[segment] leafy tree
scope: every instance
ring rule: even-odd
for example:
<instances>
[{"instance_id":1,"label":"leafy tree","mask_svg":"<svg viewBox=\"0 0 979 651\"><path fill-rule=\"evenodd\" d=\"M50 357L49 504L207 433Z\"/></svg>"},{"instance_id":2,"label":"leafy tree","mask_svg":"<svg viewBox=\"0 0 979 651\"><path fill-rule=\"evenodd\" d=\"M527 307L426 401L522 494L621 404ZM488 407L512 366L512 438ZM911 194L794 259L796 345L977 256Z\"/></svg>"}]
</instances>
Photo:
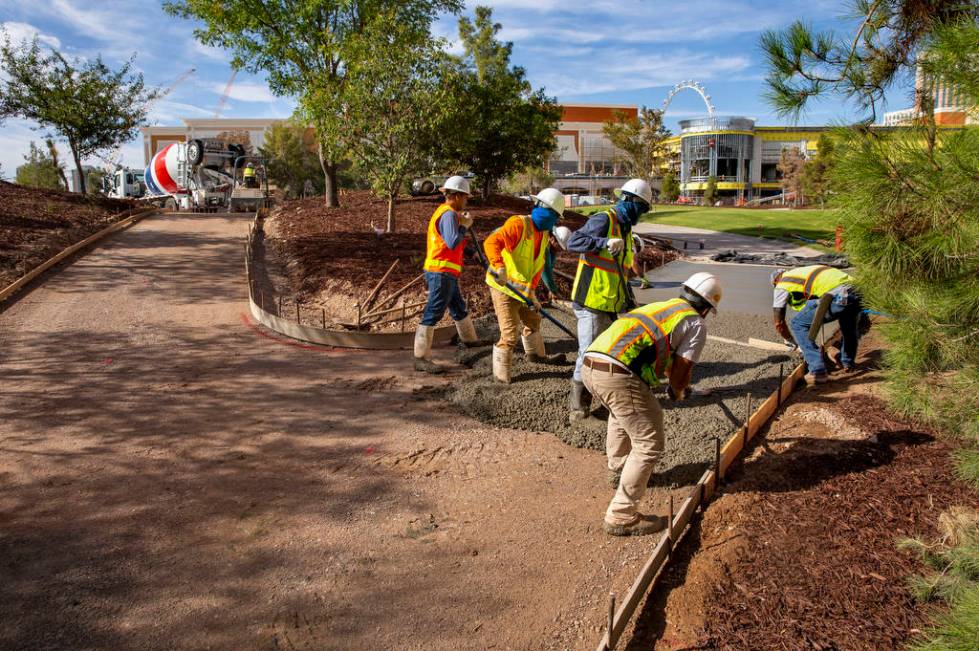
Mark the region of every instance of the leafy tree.
<instances>
[{"instance_id":1,"label":"leafy tree","mask_svg":"<svg viewBox=\"0 0 979 651\"><path fill-rule=\"evenodd\" d=\"M46 152L31 141L29 151L24 157L25 162L16 169L15 182L23 186L59 190L67 189L67 185L62 185L61 178L57 164Z\"/></svg>"},{"instance_id":2,"label":"leafy tree","mask_svg":"<svg viewBox=\"0 0 979 651\"><path fill-rule=\"evenodd\" d=\"M81 160L103 152L110 151L135 138L139 126L145 123L149 102L157 97L158 91L145 89L142 73L132 73L133 59L126 62L120 69L113 71L98 57L91 60L69 60L57 51L42 52L37 39L14 46L7 35L0 49L0 66L5 74L0 84L0 116L22 118L35 122L53 136L67 141L81 180L80 192L87 191Z\"/></svg>"},{"instance_id":3,"label":"leafy tree","mask_svg":"<svg viewBox=\"0 0 979 651\"><path fill-rule=\"evenodd\" d=\"M45 143L49 156L58 173L65 189L69 189L70 185L64 169L64 165L60 162L59 153L52 138L46 138Z\"/></svg>"},{"instance_id":4,"label":"leafy tree","mask_svg":"<svg viewBox=\"0 0 979 651\"><path fill-rule=\"evenodd\" d=\"M550 174L541 166L528 166L528 167L511 175L503 184L504 190L510 194L519 195L533 194L553 184L555 178Z\"/></svg>"},{"instance_id":5,"label":"leafy tree","mask_svg":"<svg viewBox=\"0 0 979 651\"><path fill-rule=\"evenodd\" d=\"M397 2L370 0L168 0L163 7L171 14L204 22L202 27L195 30L195 37L204 44L223 48L231 51L233 68L266 73L272 93L297 97L302 116L316 128L327 206L338 206L338 168L346 153L342 145L345 128L343 110L346 100L346 74L357 61L351 58L351 45L358 35L362 35L381 10L394 11L401 27L427 35L431 22L440 11L457 12L461 7L461 0L402 0Z\"/></svg>"},{"instance_id":6,"label":"leafy tree","mask_svg":"<svg viewBox=\"0 0 979 651\"><path fill-rule=\"evenodd\" d=\"M617 112L614 119L603 124L603 133L616 148L622 152L621 159L626 175L649 179L660 175L669 155L665 143L670 134L663 124L663 111L644 107L639 110L638 117L630 117L621 112Z\"/></svg>"},{"instance_id":7,"label":"leafy tree","mask_svg":"<svg viewBox=\"0 0 979 651\"><path fill-rule=\"evenodd\" d=\"M296 197L302 194L305 183L308 179L313 182L314 191L319 192L323 191L323 178L316 150L315 137L311 138L307 135L308 129L304 124L296 120L274 123L265 133L263 145L259 148L259 152L265 159L269 180L277 186L286 197Z\"/></svg>"},{"instance_id":8,"label":"leafy tree","mask_svg":"<svg viewBox=\"0 0 979 651\"><path fill-rule=\"evenodd\" d=\"M821 207L825 207L825 203L830 194L830 176L833 170L835 153L833 139L826 134L821 134L817 142L817 153L805 164L802 174L802 190L809 201L819 203Z\"/></svg>"},{"instance_id":9,"label":"leafy tree","mask_svg":"<svg viewBox=\"0 0 979 651\"><path fill-rule=\"evenodd\" d=\"M106 175L106 172L97 168L87 170L86 178L86 186L89 194L98 194L102 193L102 182Z\"/></svg>"},{"instance_id":10,"label":"leafy tree","mask_svg":"<svg viewBox=\"0 0 979 651\"><path fill-rule=\"evenodd\" d=\"M672 203L679 197L680 191L679 183L674 172L671 168L663 176L660 196L664 201Z\"/></svg>"},{"instance_id":11,"label":"leafy tree","mask_svg":"<svg viewBox=\"0 0 979 651\"><path fill-rule=\"evenodd\" d=\"M460 35L467 54L456 69L447 71L446 82L452 103L441 132L453 134L442 141L443 156L473 171L485 199L499 180L532 165L542 166L555 145L554 133L561 117L561 107L541 90L533 91L523 68L510 66L511 43L500 43L495 37L502 26L492 22L492 9L481 6L476 8L475 20L464 17L459 20Z\"/></svg>"},{"instance_id":12,"label":"leafy tree","mask_svg":"<svg viewBox=\"0 0 979 651\"><path fill-rule=\"evenodd\" d=\"M396 200L410 174L424 167L429 157L425 144L434 141L441 125L438 107L448 100L439 86L440 43L428 36L401 24L393 12L378 17L351 47L356 62L348 70L345 115L350 150L355 169L370 182L375 193L386 198L388 203L386 231L393 232L396 226L395 213Z\"/></svg>"},{"instance_id":13,"label":"leafy tree","mask_svg":"<svg viewBox=\"0 0 979 651\"><path fill-rule=\"evenodd\" d=\"M776 169L782 174L781 185L784 196L793 194L793 205L799 205L803 203L802 188L802 177L806 162L804 154L796 147L782 149Z\"/></svg>"},{"instance_id":14,"label":"leafy tree","mask_svg":"<svg viewBox=\"0 0 979 651\"><path fill-rule=\"evenodd\" d=\"M705 205L712 206L717 202L717 181L716 176L711 175L707 180L703 195L703 198Z\"/></svg>"},{"instance_id":15,"label":"leafy tree","mask_svg":"<svg viewBox=\"0 0 979 651\"><path fill-rule=\"evenodd\" d=\"M970 436L974 443L979 435L979 277L979 131L975 126L938 133L931 102L924 101L918 125L900 130L877 130L861 124L839 131L831 181L844 230L844 241L866 303L891 317L880 326L890 346L884 359L893 404L904 412L918 415L945 429ZM979 3L914 0L891 0L853 5L859 21L849 38L814 32L800 22L782 33L767 33L762 42L768 56L770 98L777 111L798 114L813 97L843 96L865 107L870 121L885 90L920 64L930 83L949 83L974 103L979 101L979 24ZM979 482L979 452L970 449L961 454L974 462L960 466L960 472Z\"/></svg>"}]
</instances>

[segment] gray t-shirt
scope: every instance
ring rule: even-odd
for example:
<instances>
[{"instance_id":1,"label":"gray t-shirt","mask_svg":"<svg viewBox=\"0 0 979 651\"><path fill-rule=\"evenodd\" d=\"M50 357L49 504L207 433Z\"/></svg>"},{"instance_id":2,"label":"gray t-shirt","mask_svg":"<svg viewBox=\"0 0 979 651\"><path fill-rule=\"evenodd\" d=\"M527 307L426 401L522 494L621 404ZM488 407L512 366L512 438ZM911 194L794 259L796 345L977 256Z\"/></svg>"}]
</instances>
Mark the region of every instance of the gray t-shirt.
<instances>
[{"instance_id":1,"label":"gray t-shirt","mask_svg":"<svg viewBox=\"0 0 979 651\"><path fill-rule=\"evenodd\" d=\"M677 356L685 359L692 363L698 363L707 339L707 332L704 319L699 316L683 319L670 334L670 342L671 348Z\"/></svg>"}]
</instances>

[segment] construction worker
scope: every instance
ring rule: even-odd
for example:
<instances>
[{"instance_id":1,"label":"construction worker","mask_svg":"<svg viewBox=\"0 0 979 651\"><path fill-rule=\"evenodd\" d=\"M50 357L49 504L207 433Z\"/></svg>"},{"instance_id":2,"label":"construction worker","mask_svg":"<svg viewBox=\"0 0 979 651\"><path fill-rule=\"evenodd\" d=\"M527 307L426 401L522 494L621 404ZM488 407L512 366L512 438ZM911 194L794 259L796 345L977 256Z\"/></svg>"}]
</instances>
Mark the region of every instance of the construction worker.
<instances>
[{"instance_id":1,"label":"construction worker","mask_svg":"<svg viewBox=\"0 0 979 651\"><path fill-rule=\"evenodd\" d=\"M569 401L569 417L571 421L587 417L590 412L591 397L582 381L581 371L584 353L598 335L610 326L620 311L626 311L634 306L628 305L629 297L626 274L633 266L632 228L643 214L650 210L653 195L649 184L641 179L631 179L615 192L620 199L611 209L592 215L583 227L573 233L568 243L568 250L580 253L578 266L572 292L573 309L577 319L579 349L572 380Z\"/></svg>"},{"instance_id":2,"label":"construction worker","mask_svg":"<svg viewBox=\"0 0 979 651\"><path fill-rule=\"evenodd\" d=\"M468 213L463 212L471 192L468 180L461 176L451 176L440 189L446 201L436 209L431 217L427 233L427 250L423 270L428 289L427 303L415 335L414 346L415 370L436 374L442 373L445 369L431 360L431 350L435 327L442 318L447 310L454 321L460 341L465 345L475 345L479 343L474 326L459 288L459 280L463 266L463 254L467 239L467 229L472 226L472 218Z\"/></svg>"},{"instance_id":3,"label":"construction worker","mask_svg":"<svg viewBox=\"0 0 979 651\"><path fill-rule=\"evenodd\" d=\"M684 284L679 298L645 305L625 314L594 340L583 356L582 379L586 387L609 411L606 446L609 480L617 489L604 517L604 530L611 535L642 535L656 532L666 527L666 518L642 515L636 506L644 494L651 473L664 448L665 439L662 408L650 389L668 380L667 395L677 402L687 397L693 367L700 357L707 335L704 319L709 312L715 312L723 294L719 281L712 274L700 272L691 276Z\"/></svg>"},{"instance_id":4,"label":"construction worker","mask_svg":"<svg viewBox=\"0 0 979 651\"><path fill-rule=\"evenodd\" d=\"M243 172L243 178L244 186L248 188L253 188L257 187L257 175L254 163L248 162Z\"/></svg>"},{"instance_id":5,"label":"construction worker","mask_svg":"<svg viewBox=\"0 0 979 651\"><path fill-rule=\"evenodd\" d=\"M832 300L821 322L825 323L838 320L842 340L840 353L837 360L844 372L853 372L860 334L859 326L862 309L862 302L852 285L852 278L842 270L820 265L810 265L789 270L777 269L772 272L771 281L774 288L774 328L786 340L793 338L803 354L808 370L806 379L809 384L824 384L828 378L827 370L822 351L808 336L817 314L821 296L832 295ZM786 321L787 305L799 312L788 325Z\"/></svg>"},{"instance_id":6,"label":"construction worker","mask_svg":"<svg viewBox=\"0 0 979 651\"><path fill-rule=\"evenodd\" d=\"M490 266L484 279L491 289L491 295L500 330L500 338L493 349L493 375L499 382L510 383L512 355L520 331L523 348L528 360L541 363L555 363L559 357L547 357L539 313L523 301L521 295L540 307L535 291L545 266L550 233L565 210L565 198L559 190L547 187L534 197L535 205L530 215L511 216L505 223L486 238L483 245Z\"/></svg>"}]
</instances>

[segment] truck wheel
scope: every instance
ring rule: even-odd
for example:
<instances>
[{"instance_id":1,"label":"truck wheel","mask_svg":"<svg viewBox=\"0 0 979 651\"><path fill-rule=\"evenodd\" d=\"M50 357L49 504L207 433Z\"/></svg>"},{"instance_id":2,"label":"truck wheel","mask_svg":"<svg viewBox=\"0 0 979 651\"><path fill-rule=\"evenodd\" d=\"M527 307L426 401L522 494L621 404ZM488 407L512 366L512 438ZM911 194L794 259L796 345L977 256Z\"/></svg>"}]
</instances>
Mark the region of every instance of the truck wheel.
<instances>
[{"instance_id":1,"label":"truck wheel","mask_svg":"<svg viewBox=\"0 0 979 651\"><path fill-rule=\"evenodd\" d=\"M170 198L165 201L164 205L164 209L168 211L175 212L177 208L177 202L172 198Z\"/></svg>"},{"instance_id":2,"label":"truck wheel","mask_svg":"<svg viewBox=\"0 0 979 651\"><path fill-rule=\"evenodd\" d=\"M202 141L198 139L190 140L187 146L187 153L188 163L193 166L195 165L199 165L203 159L204 155L204 145Z\"/></svg>"},{"instance_id":3,"label":"truck wheel","mask_svg":"<svg viewBox=\"0 0 979 651\"><path fill-rule=\"evenodd\" d=\"M433 194L435 190L435 186L433 182L429 180L423 182L421 189L422 194L427 195Z\"/></svg>"}]
</instances>

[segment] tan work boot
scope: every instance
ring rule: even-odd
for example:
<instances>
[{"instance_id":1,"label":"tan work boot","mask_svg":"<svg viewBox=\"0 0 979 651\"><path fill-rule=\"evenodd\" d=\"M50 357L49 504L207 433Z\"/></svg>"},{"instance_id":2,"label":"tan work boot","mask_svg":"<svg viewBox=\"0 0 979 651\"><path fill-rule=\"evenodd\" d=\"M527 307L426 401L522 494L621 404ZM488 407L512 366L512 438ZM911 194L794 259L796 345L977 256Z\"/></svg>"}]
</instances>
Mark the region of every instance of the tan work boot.
<instances>
[{"instance_id":1,"label":"tan work boot","mask_svg":"<svg viewBox=\"0 0 979 651\"><path fill-rule=\"evenodd\" d=\"M492 344L492 341L482 340L478 338L472 319L468 315L463 319L455 322L457 332L459 341L464 347L469 348L484 347Z\"/></svg>"},{"instance_id":2,"label":"tan work boot","mask_svg":"<svg viewBox=\"0 0 979 651\"><path fill-rule=\"evenodd\" d=\"M492 365L494 378L500 382L509 384L511 380L511 372L512 350L494 344L493 351Z\"/></svg>"},{"instance_id":3,"label":"tan work boot","mask_svg":"<svg viewBox=\"0 0 979 651\"><path fill-rule=\"evenodd\" d=\"M441 366L435 363L430 359L431 351L431 347L434 335L434 326L419 325L415 333L414 346L414 367L416 371L424 372L432 374L441 374L446 370Z\"/></svg>"},{"instance_id":4,"label":"tan work boot","mask_svg":"<svg viewBox=\"0 0 979 651\"><path fill-rule=\"evenodd\" d=\"M539 330L528 335L522 336L522 343L527 360L531 362L543 364L559 364L565 361L565 356L559 354L551 355L547 355L542 331Z\"/></svg>"},{"instance_id":5,"label":"tan work boot","mask_svg":"<svg viewBox=\"0 0 979 651\"><path fill-rule=\"evenodd\" d=\"M828 381L828 377L826 373L818 374L809 373L805 375L805 380L807 385L811 386L824 384Z\"/></svg>"},{"instance_id":6,"label":"tan work boot","mask_svg":"<svg viewBox=\"0 0 979 651\"><path fill-rule=\"evenodd\" d=\"M607 534L615 536L634 536L654 534L665 529L668 525L668 518L664 516L649 516L641 514L637 514L637 518L633 523L626 525L621 525L613 524L603 521L603 529Z\"/></svg>"}]
</instances>

